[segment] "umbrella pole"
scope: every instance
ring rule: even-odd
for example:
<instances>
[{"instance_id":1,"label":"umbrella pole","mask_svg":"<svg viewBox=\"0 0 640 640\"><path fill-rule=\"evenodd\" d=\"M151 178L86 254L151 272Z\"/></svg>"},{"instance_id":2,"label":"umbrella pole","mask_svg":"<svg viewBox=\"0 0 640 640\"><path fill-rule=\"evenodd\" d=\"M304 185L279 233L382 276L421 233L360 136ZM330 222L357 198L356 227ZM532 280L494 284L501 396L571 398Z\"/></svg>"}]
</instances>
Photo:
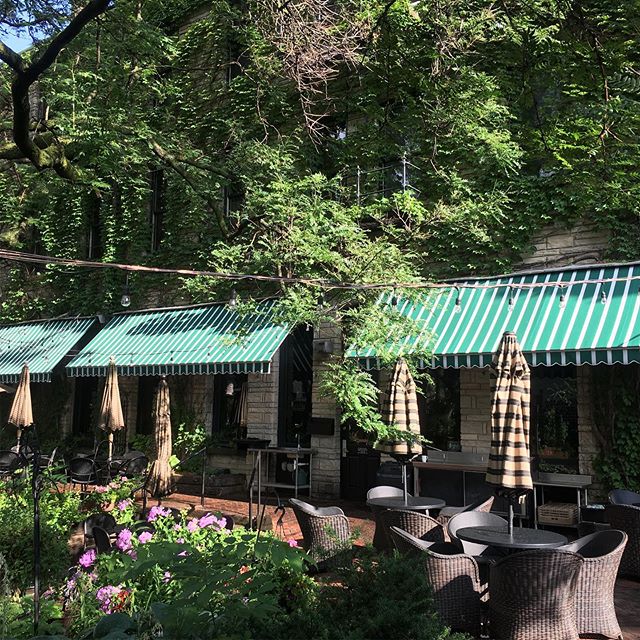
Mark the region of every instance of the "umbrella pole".
<instances>
[{"instance_id":1,"label":"umbrella pole","mask_svg":"<svg viewBox=\"0 0 640 640\"><path fill-rule=\"evenodd\" d=\"M509 501L509 506L508 527L508 532L511 537L513 534L513 528L514 512L513 503L511 499Z\"/></svg>"},{"instance_id":2,"label":"umbrella pole","mask_svg":"<svg viewBox=\"0 0 640 640\"><path fill-rule=\"evenodd\" d=\"M407 488L407 477L406 466L407 466L405 462L403 462L402 465L402 476L403 492L403 496L404 504L406 507L408 503Z\"/></svg>"}]
</instances>

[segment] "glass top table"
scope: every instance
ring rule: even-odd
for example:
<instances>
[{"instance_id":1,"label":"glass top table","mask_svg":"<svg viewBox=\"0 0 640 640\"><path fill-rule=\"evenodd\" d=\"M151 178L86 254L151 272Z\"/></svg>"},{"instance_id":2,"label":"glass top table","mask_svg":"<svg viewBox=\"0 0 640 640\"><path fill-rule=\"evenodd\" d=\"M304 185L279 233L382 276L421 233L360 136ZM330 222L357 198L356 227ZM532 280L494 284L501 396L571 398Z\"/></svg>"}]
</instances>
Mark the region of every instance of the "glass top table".
<instances>
[{"instance_id":1,"label":"glass top table","mask_svg":"<svg viewBox=\"0 0 640 640\"><path fill-rule=\"evenodd\" d=\"M459 528L455 536L464 541L508 549L519 550L549 548L556 548L568 544L568 539L563 535L546 530L515 527L511 536L506 527L485 526Z\"/></svg>"},{"instance_id":2,"label":"glass top table","mask_svg":"<svg viewBox=\"0 0 640 640\"><path fill-rule=\"evenodd\" d=\"M367 501L367 505L381 508L394 509L399 509L428 512L431 509L439 509L445 506L445 501L438 498L423 496L418 497L408 496L406 505L403 496L393 496L391 497L386 497L372 498Z\"/></svg>"}]
</instances>

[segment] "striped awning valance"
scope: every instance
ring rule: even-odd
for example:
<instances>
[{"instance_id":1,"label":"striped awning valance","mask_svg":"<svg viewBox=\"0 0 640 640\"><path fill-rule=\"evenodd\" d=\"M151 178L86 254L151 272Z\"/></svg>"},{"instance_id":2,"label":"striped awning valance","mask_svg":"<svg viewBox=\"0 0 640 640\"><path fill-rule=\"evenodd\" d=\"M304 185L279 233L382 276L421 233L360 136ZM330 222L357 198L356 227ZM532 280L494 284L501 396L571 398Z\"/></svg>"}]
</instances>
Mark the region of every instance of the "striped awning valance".
<instances>
[{"instance_id":1,"label":"striped awning valance","mask_svg":"<svg viewBox=\"0 0 640 640\"><path fill-rule=\"evenodd\" d=\"M429 354L422 364L427 367L481 367L489 365L504 331L515 332L530 365L606 364L640 362L640 264L621 265L601 265L507 275L501 277L461 281L416 299L400 299L395 306L391 304L391 295L381 296L380 303L391 313L398 313L414 321L417 328L415 334L385 345L385 352L401 356L413 354ZM360 359L366 368L373 369L380 366L375 347L352 348L347 355ZM507 285L495 288L495 284Z\"/></svg>"},{"instance_id":2,"label":"striped awning valance","mask_svg":"<svg viewBox=\"0 0 640 640\"><path fill-rule=\"evenodd\" d=\"M275 300L267 300L257 304L254 311L241 313L225 304L214 304L116 314L96 336L67 366L69 376L106 376L109 359L114 356L119 375L141 376L154 375L189 375L231 373L269 373L273 356L287 335L289 330L274 320Z\"/></svg>"},{"instance_id":3,"label":"striped awning valance","mask_svg":"<svg viewBox=\"0 0 640 640\"><path fill-rule=\"evenodd\" d=\"M74 318L70 319L47 320L0 326L0 382L9 384L18 382L22 368L25 363L29 366L31 382L50 382L53 370L84 337L97 322L95 318Z\"/></svg>"}]
</instances>

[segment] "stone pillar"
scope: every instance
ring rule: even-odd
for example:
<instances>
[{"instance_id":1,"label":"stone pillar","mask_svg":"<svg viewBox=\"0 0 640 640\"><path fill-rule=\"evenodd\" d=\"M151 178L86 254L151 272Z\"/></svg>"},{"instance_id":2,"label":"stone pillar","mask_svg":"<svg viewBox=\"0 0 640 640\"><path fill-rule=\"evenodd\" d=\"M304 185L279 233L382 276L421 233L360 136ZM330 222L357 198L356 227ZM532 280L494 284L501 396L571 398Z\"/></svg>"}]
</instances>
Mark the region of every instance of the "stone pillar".
<instances>
[{"instance_id":1,"label":"stone pillar","mask_svg":"<svg viewBox=\"0 0 640 640\"><path fill-rule=\"evenodd\" d=\"M253 438L270 439L270 446L276 446L278 442L278 406L279 384L279 350L274 356L269 374L249 374L247 392L247 436Z\"/></svg>"},{"instance_id":2,"label":"stone pillar","mask_svg":"<svg viewBox=\"0 0 640 640\"><path fill-rule=\"evenodd\" d=\"M313 367L312 406L312 416L319 418L329 418L335 421L334 432L333 436L311 435L311 446L316 452L313 463L311 495L315 496L336 498L340 496L341 446L340 422L338 417L339 411L333 398L322 394L320 388L322 377L327 370L330 362L342 353L342 336L340 328L330 323L323 323L315 330L314 341ZM315 348L316 344L326 342L332 344L332 353L329 354Z\"/></svg>"},{"instance_id":3,"label":"stone pillar","mask_svg":"<svg viewBox=\"0 0 640 640\"><path fill-rule=\"evenodd\" d=\"M491 405L489 368L460 368L460 377L461 446L463 451L475 453L489 453L491 440Z\"/></svg>"}]
</instances>

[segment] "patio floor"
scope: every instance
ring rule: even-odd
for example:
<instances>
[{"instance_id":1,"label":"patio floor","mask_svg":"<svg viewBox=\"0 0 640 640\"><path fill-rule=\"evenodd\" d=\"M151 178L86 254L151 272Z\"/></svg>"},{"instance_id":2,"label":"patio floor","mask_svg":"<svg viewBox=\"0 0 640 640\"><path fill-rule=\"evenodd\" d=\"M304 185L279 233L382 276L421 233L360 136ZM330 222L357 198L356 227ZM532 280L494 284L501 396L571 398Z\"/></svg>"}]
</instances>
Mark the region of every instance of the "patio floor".
<instances>
[{"instance_id":1,"label":"patio floor","mask_svg":"<svg viewBox=\"0 0 640 640\"><path fill-rule=\"evenodd\" d=\"M640 582L619 578L616 588L616 610L625 640L640 640ZM164 500L163 504L180 508L188 506L198 515L208 511L218 511L245 521L248 517L248 502L244 500L206 498L204 507L201 507L198 496L182 494L173 494L171 499ZM324 506L331 504L340 506L348 517L353 531L359 531L358 543L365 544L372 542L375 526L368 508L361 503L355 503L336 500L329 502L314 500L314 504ZM280 516L275 510L275 505L269 504L264 511L273 521L276 534L284 539L293 538L299 540L302 536L293 511L287 507L280 526L276 528L275 524Z\"/></svg>"}]
</instances>

